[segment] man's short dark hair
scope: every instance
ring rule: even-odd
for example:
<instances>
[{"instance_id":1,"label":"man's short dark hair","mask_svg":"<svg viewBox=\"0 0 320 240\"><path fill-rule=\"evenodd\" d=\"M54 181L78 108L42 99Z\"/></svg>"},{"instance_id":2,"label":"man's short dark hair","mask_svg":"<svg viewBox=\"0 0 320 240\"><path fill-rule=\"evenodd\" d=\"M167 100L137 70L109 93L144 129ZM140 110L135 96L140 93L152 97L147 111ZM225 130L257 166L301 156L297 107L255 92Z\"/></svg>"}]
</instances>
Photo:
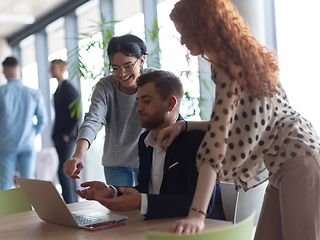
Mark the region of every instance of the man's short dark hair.
<instances>
[{"instance_id":1,"label":"man's short dark hair","mask_svg":"<svg viewBox=\"0 0 320 240\"><path fill-rule=\"evenodd\" d=\"M179 103L181 102L184 93L182 84L180 80L176 75L171 72L162 70L155 70L157 71L152 71L141 75L137 80L137 86L140 87L150 82L154 83L159 94L162 100L164 100L168 98L168 97L172 95L176 97Z\"/></svg>"},{"instance_id":2,"label":"man's short dark hair","mask_svg":"<svg viewBox=\"0 0 320 240\"><path fill-rule=\"evenodd\" d=\"M19 65L19 64L16 58L12 57L7 57L2 63L3 67L15 67Z\"/></svg>"},{"instance_id":3,"label":"man's short dark hair","mask_svg":"<svg viewBox=\"0 0 320 240\"><path fill-rule=\"evenodd\" d=\"M65 67L67 65L66 62L61 59L55 59L51 61L51 65L53 63L57 64L61 67Z\"/></svg>"}]
</instances>

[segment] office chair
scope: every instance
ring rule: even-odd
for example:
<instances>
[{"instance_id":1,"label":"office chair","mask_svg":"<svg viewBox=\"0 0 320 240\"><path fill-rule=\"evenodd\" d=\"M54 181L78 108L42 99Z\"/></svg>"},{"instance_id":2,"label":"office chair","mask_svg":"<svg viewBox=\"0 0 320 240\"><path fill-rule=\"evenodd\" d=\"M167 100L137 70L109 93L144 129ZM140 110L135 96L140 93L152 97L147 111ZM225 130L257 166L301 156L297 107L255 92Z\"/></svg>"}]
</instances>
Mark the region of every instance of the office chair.
<instances>
[{"instance_id":1,"label":"office chair","mask_svg":"<svg viewBox=\"0 0 320 240\"><path fill-rule=\"evenodd\" d=\"M0 191L0 216L15 213L27 211L32 210L31 204L21 189L22 188L13 188L15 189L3 190L5 191Z\"/></svg>"},{"instance_id":2,"label":"office chair","mask_svg":"<svg viewBox=\"0 0 320 240\"><path fill-rule=\"evenodd\" d=\"M221 190L221 194L222 204L226 220L226 221L230 221L234 223L235 225L236 221L236 216L238 205L239 195L239 191L237 191L235 190L235 186L233 182L220 182Z\"/></svg>"},{"instance_id":3,"label":"office chair","mask_svg":"<svg viewBox=\"0 0 320 240\"><path fill-rule=\"evenodd\" d=\"M151 232L147 234L147 240L211 240L215 239L224 240L251 240L255 216L255 210L248 218L234 225L214 230L207 231L199 233L186 235L184 234L179 235L174 233L167 233Z\"/></svg>"},{"instance_id":4,"label":"office chair","mask_svg":"<svg viewBox=\"0 0 320 240\"><path fill-rule=\"evenodd\" d=\"M227 221L232 221L233 223L237 223L245 219L250 216L253 211L256 210L256 217L254 225L258 225L257 224L261 209L266 188L268 184L268 181L246 192L242 188L236 192L234 182L220 182L221 186L221 192L222 202L223 208L225 215Z\"/></svg>"}]
</instances>

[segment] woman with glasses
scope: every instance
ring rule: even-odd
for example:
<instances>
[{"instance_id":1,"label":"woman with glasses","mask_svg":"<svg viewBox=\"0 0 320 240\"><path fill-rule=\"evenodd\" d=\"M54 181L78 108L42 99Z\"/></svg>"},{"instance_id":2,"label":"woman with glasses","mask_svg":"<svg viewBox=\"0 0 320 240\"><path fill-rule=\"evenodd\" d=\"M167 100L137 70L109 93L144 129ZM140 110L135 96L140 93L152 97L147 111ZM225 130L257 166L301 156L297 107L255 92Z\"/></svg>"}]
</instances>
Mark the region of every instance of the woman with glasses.
<instances>
[{"instance_id":1,"label":"woman with glasses","mask_svg":"<svg viewBox=\"0 0 320 240\"><path fill-rule=\"evenodd\" d=\"M110 75L100 80L96 85L93 92L89 112L85 114L85 119L79 130L77 145L73 157L64 164L64 171L70 178L77 179L84 166L84 155L96 137L101 128L105 126L105 136L104 149L102 159L102 163L104 167L106 182L111 185L128 186L132 187L136 181L136 176L138 173L138 150L137 146L139 137L143 130L139 122L139 118L135 110L137 106L136 96L137 88L136 79L142 74L152 70L151 68L143 69L147 48L145 43L139 38L131 34L127 34L122 36L112 38L108 45L107 52L109 60L109 65Z\"/></svg>"},{"instance_id":2,"label":"woman with glasses","mask_svg":"<svg viewBox=\"0 0 320 240\"><path fill-rule=\"evenodd\" d=\"M212 64L212 79L216 86L215 101L210 121L178 122L159 133L158 144L162 145L162 140L169 135L168 146L180 131L203 130L206 134L198 150L196 158L199 174L195 195L187 219L179 221L172 227L174 232L194 233L203 230L205 214L211 194L216 181L234 180L237 188L249 190L268 180L269 184L266 190L254 240L313 240L320 239L320 139L310 123L292 108L277 76L278 70L278 62L273 53L263 46L255 39L230 0L179 0L171 12L170 16L181 36L181 44L185 44L192 55L201 55Z\"/></svg>"}]
</instances>

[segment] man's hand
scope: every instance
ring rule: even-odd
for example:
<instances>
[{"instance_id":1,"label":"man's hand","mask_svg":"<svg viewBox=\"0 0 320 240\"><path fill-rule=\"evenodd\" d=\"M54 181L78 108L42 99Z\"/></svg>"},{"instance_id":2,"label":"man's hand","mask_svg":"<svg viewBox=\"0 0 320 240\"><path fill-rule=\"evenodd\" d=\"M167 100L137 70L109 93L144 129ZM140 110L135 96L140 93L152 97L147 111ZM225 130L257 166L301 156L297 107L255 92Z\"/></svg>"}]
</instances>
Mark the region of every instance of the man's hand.
<instances>
[{"instance_id":1,"label":"man's hand","mask_svg":"<svg viewBox=\"0 0 320 240\"><path fill-rule=\"evenodd\" d=\"M74 156L66 161L63 166L64 170L64 173L68 176L73 179L78 179L80 178L79 175L84 166L84 162L83 158L77 157Z\"/></svg>"},{"instance_id":2,"label":"man's hand","mask_svg":"<svg viewBox=\"0 0 320 240\"><path fill-rule=\"evenodd\" d=\"M95 199L101 203L103 205L109 209L115 211L122 211L139 210L141 207L141 196L139 192L135 189L134 188L120 187L119 190L123 195L118 197L109 199L101 197L99 197L96 195Z\"/></svg>"},{"instance_id":3,"label":"man's hand","mask_svg":"<svg viewBox=\"0 0 320 240\"><path fill-rule=\"evenodd\" d=\"M96 198L106 199L115 197L114 196L115 192L113 188L113 187L110 186L105 184L105 183L97 181L94 181L90 182L86 182L81 184L81 187L88 187L87 189L81 190L75 190L75 191L80 197L85 199L88 200L99 200Z\"/></svg>"},{"instance_id":4,"label":"man's hand","mask_svg":"<svg viewBox=\"0 0 320 240\"><path fill-rule=\"evenodd\" d=\"M62 137L66 143L69 142L70 138L68 135L64 134L63 133Z\"/></svg>"}]
</instances>

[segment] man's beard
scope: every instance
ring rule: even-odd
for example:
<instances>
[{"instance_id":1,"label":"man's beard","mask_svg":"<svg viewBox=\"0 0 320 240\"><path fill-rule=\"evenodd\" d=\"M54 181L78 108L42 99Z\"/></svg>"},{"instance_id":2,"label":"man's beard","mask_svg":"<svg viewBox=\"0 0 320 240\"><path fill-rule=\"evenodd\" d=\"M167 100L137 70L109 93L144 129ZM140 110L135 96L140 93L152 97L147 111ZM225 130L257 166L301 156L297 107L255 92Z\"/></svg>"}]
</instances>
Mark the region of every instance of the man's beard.
<instances>
[{"instance_id":1,"label":"man's beard","mask_svg":"<svg viewBox=\"0 0 320 240\"><path fill-rule=\"evenodd\" d=\"M160 114L156 116L154 116L150 118L146 121L141 121L140 119L140 123L143 128L150 130L156 129L157 128L166 121L166 116L164 115L160 115Z\"/></svg>"}]
</instances>

